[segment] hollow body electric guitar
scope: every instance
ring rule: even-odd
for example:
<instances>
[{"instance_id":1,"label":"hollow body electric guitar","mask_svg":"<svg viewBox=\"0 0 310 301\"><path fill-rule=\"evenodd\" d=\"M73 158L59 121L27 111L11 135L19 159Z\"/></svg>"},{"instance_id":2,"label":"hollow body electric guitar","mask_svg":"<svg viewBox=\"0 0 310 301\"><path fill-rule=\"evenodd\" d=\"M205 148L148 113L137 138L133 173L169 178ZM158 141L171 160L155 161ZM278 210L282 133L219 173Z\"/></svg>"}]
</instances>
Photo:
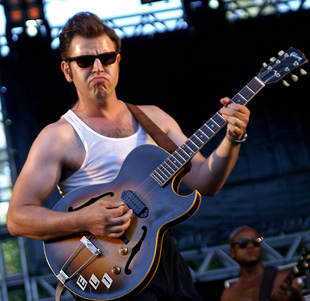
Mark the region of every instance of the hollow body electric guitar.
<instances>
[{"instance_id":1,"label":"hollow body electric guitar","mask_svg":"<svg viewBox=\"0 0 310 301\"><path fill-rule=\"evenodd\" d=\"M154 276L160 259L163 237L167 229L191 217L199 208L201 197L198 190L187 196L178 195L178 187L187 170L186 165L196 153L226 125L226 121L218 111L181 146L171 154L159 147L152 145L141 145L134 149L126 158L116 178L108 183L84 186L69 193L56 204L54 210L68 212L78 210L95 202L100 199L115 200L122 200L134 213L130 226L122 236L118 239L96 236L89 233L84 233L47 241L43 243L46 259L51 269L60 282L73 293L84 298L92 300L103 300L126 299L141 292ZM308 61L300 51L290 48L271 63L261 69L259 74L255 77L231 99L231 102L245 105L267 84L277 82L292 71Z\"/></svg>"}]
</instances>

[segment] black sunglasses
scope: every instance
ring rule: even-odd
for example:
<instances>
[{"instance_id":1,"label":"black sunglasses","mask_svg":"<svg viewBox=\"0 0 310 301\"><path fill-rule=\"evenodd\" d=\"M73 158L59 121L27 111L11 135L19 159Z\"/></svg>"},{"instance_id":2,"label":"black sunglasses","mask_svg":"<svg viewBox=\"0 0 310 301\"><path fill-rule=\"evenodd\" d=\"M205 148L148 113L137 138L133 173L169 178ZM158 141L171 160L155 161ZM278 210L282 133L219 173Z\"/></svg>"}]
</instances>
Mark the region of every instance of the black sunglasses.
<instances>
[{"instance_id":1,"label":"black sunglasses","mask_svg":"<svg viewBox=\"0 0 310 301\"><path fill-rule=\"evenodd\" d=\"M263 237L257 237L259 238L245 239L240 239L235 241L231 246L232 247L236 245L237 243L241 249L242 247L242 249L247 247L249 243L252 243L255 247L259 247L262 241L263 241Z\"/></svg>"},{"instance_id":2,"label":"black sunglasses","mask_svg":"<svg viewBox=\"0 0 310 301\"><path fill-rule=\"evenodd\" d=\"M79 67L82 68L88 68L92 66L93 66L95 59L98 58L103 66L107 66L112 64L116 61L116 57L118 53L119 52L107 52L97 55L83 55L81 56L68 58L68 60L69 62L76 61Z\"/></svg>"}]
</instances>

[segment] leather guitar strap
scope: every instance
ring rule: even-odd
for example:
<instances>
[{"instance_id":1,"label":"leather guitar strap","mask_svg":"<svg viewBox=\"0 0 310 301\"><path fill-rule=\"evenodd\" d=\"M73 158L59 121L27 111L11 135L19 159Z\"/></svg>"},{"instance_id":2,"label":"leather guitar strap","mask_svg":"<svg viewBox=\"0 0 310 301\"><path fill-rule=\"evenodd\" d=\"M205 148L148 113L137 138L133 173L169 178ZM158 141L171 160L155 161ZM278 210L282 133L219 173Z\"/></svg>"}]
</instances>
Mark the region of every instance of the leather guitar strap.
<instances>
[{"instance_id":1,"label":"leather guitar strap","mask_svg":"<svg viewBox=\"0 0 310 301\"><path fill-rule=\"evenodd\" d=\"M64 290L65 290L65 287L59 280L58 283L56 287L55 296L55 301L59 301L61 300L61 296ZM82 299L78 297L75 295L70 291L71 295L73 296L74 300L81 301L85 300L86 301L85 299Z\"/></svg>"},{"instance_id":2,"label":"leather guitar strap","mask_svg":"<svg viewBox=\"0 0 310 301\"><path fill-rule=\"evenodd\" d=\"M145 130L152 138L157 144L157 145L161 147L170 153L172 153L177 149L177 145L155 124L144 112L135 105L127 103L126 104L133 115L136 119L142 126Z\"/></svg>"},{"instance_id":3,"label":"leather guitar strap","mask_svg":"<svg viewBox=\"0 0 310 301\"><path fill-rule=\"evenodd\" d=\"M152 138L157 144L157 145L161 147L170 153L172 153L178 148L176 144L153 122L144 112L135 105L127 103L126 104L127 106L135 118L142 126L145 130ZM63 291L65 288L61 282L59 282L56 288L55 299L55 301L60 301L61 299L61 295ZM80 299L75 299L78 300L82 300ZM73 297L77 298L76 296Z\"/></svg>"},{"instance_id":4,"label":"leather guitar strap","mask_svg":"<svg viewBox=\"0 0 310 301\"><path fill-rule=\"evenodd\" d=\"M278 271L277 268L276 268L272 266L269 266L265 268L265 270L261 286L259 296L259 301L266 301L270 300L274 281L276 275Z\"/></svg>"},{"instance_id":5,"label":"leather guitar strap","mask_svg":"<svg viewBox=\"0 0 310 301\"><path fill-rule=\"evenodd\" d=\"M163 132L144 112L135 105L127 103L126 104L133 115L137 121L141 124L144 129L152 138L157 144L159 146L171 154L179 147L168 137L168 135ZM184 167L185 167L187 171L190 171L192 165L190 160Z\"/></svg>"}]
</instances>

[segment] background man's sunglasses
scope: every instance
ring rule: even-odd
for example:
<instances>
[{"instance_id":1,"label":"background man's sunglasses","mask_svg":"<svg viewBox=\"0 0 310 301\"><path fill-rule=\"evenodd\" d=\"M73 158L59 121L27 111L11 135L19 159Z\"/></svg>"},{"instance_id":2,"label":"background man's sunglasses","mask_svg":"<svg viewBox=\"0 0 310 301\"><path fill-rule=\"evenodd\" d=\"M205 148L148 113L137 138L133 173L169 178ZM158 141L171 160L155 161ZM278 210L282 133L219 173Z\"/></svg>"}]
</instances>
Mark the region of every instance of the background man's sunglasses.
<instances>
[{"instance_id":1,"label":"background man's sunglasses","mask_svg":"<svg viewBox=\"0 0 310 301\"><path fill-rule=\"evenodd\" d=\"M262 237L257 237L259 238L245 239L241 239L237 240L231 245L232 247L237 244L238 244L241 249L242 247L242 249L247 247L249 243L251 243L256 247L260 246L261 243L263 239Z\"/></svg>"},{"instance_id":2,"label":"background man's sunglasses","mask_svg":"<svg viewBox=\"0 0 310 301\"><path fill-rule=\"evenodd\" d=\"M68 58L68 60L69 62L76 61L79 67L82 68L88 68L92 66L93 66L95 59L98 58L103 66L107 66L112 64L115 62L118 52L107 52L97 55L83 55L81 56Z\"/></svg>"}]
</instances>

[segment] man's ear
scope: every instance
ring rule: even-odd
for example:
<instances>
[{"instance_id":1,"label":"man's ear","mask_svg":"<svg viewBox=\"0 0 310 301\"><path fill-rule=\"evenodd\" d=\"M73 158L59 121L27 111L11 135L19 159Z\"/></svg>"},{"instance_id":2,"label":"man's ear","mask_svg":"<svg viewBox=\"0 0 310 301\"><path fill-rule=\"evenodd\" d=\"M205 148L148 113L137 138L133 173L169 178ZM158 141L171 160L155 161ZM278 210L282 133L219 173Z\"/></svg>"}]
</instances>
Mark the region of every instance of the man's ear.
<instances>
[{"instance_id":1,"label":"man's ear","mask_svg":"<svg viewBox=\"0 0 310 301\"><path fill-rule=\"evenodd\" d=\"M73 82L71 69L68 62L64 61L62 61L61 64L61 68L67 81L69 82Z\"/></svg>"}]
</instances>

